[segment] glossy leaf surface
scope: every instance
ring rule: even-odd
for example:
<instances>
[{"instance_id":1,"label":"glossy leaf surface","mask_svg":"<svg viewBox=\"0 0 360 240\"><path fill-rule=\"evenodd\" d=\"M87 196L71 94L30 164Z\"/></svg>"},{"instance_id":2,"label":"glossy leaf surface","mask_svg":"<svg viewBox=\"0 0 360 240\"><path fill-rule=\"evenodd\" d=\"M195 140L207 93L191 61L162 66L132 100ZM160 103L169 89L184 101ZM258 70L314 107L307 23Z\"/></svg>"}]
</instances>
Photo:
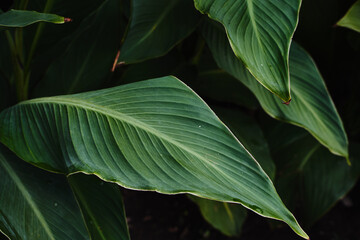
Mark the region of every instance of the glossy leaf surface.
<instances>
[{"instance_id":1,"label":"glossy leaf surface","mask_svg":"<svg viewBox=\"0 0 360 240\"><path fill-rule=\"evenodd\" d=\"M73 95L36 99L24 102L2 112L0 116L0 140L25 160L43 168L64 173L78 172L93 173L106 180L116 182L125 187L133 189L151 190L169 194L187 193L215 200L240 203L261 215L285 221L301 236L307 237L297 223L292 214L288 211L279 198L271 181L265 173L227 128L198 96L190 89L174 77L164 77L103 90Z\"/></svg>"},{"instance_id":2,"label":"glossy leaf surface","mask_svg":"<svg viewBox=\"0 0 360 240\"><path fill-rule=\"evenodd\" d=\"M114 239L118 239L125 240L130 239L127 226L125 212L120 187L115 184L105 182L94 176L90 176L83 174L73 174L68 177L70 185L76 197L84 217L88 229L92 239L96 240L99 239L109 240Z\"/></svg>"},{"instance_id":3,"label":"glossy leaf surface","mask_svg":"<svg viewBox=\"0 0 360 240\"><path fill-rule=\"evenodd\" d=\"M253 75L263 86L286 102L291 99L290 92L289 65L288 55L292 36L296 28L301 0L269 0L265 1L261 0L195 0L195 5L198 10L209 15L209 17L222 23L226 30L232 49L236 56L244 62L246 66Z\"/></svg>"},{"instance_id":4,"label":"glossy leaf surface","mask_svg":"<svg viewBox=\"0 0 360 240\"><path fill-rule=\"evenodd\" d=\"M64 23L66 19L63 17L59 16L55 14L44 13L40 13L35 11L17 10L12 9L7 12L0 14L0 29L12 27L25 27L32 24L39 22L47 22L51 23L60 24Z\"/></svg>"},{"instance_id":5,"label":"glossy leaf surface","mask_svg":"<svg viewBox=\"0 0 360 240\"><path fill-rule=\"evenodd\" d=\"M240 205L231 203L221 202L200 198L195 197L191 196L191 200L195 202L199 206L201 213L205 219L207 221L215 228L222 232L224 234L228 236L239 236L241 233L243 222L245 221L247 214L246 209Z\"/></svg>"},{"instance_id":6,"label":"glossy leaf surface","mask_svg":"<svg viewBox=\"0 0 360 240\"><path fill-rule=\"evenodd\" d=\"M256 119L244 113L240 110L222 107L214 107L214 110L221 120L225 123L244 146L254 157L258 161L260 165L271 179L274 179L275 175L275 165L272 159L267 141L266 141L262 131L256 121Z\"/></svg>"},{"instance_id":7,"label":"glossy leaf surface","mask_svg":"<svg viewBox=\"0 0 360 240\"><path fill-rule=\"evenodd\" d=\"M70 188L67 183L65 176L52 174L46 172L28 164L19 159L12 153L0 144L0 174L1 178L0 185L0 230L10 238L14 240L37 239L42 240L69 239L67 240L80 239L89 239L89 238L78 207Z\"/></svg>"},{"instance_id":8,"label":"glossy leaf surface","mask_svg":"<svg viewBox=\"0 0 360 240\"><path fill-rule=\"evenodd\" d=\"M226 36L220 26L210 23L206 23L203 27L203 33L216 61L220 67L235 77L249 88L255 95L259 101L263 109L271 116L277 119L283 120L306 129L333 153L341 156L348 157L348 148L347 137L343 125L322 78L315 64L309 55L300 47L293 43L290 55L290 68L292 83L292 92L293 100L289 106L283 104L273 95L267 91L253 79L252 75L248 72L241 61L236 58L227 42Z\"/></svg>"},{"instance_id":9,"label":"glossy leaf surface","mask_svg":"<svg viewBox=\"0 0 360 240\"><path fill-rule=\"evenodd\" d=\"M358 32L360 32L360 0L358 0L349 10L342 19L341 18L337 24L339 26L340 26L349 28Z\"/></svg>"},{"instance_id":10,"label":"glossy leaf surface","mask_svg":"<svg viewBox=\"0 0 360 240\"><path fill-rule=\"evenodd\" d=\"M121 49L119 61L127 63L132 63L141 61L152 58L161 56L168 52L171 48L194 31L200 18L198 12L194 8L192 0L154 0L150 1L146 0L132 0L132 13L130 26L124 43Z\"/></svg>"}]
</instances>

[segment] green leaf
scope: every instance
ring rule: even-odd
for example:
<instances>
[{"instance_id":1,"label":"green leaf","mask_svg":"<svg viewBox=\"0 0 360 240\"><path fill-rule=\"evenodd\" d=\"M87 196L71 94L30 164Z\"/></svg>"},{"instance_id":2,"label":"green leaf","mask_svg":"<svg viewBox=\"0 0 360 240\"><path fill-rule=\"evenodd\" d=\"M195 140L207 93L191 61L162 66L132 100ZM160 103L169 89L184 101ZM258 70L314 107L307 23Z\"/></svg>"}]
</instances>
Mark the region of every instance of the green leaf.
<instances>
[{"instance_id":1,"label":"green leaf","mask_svg":"<svg viewBox=\"0 0 360 240\"><path fill-rule=\"evenodd\" d=\"M73 174L68 177L69 183L75 195L80 207L92 239L119 239L123 240L130 239L126 219L120 187L112 183L107 183L94 176L90 176L83 174Z\"/></svg>"},{"instance_id":2,"label":"green leaf","mask_svg":"<svg viewBox=\"0 0 360 240\"><path fill-rule=\"evenodd\" d=\"M44 77L35 90L35 95L46 96L61 94L74 93L93 89L100 86L106 79L111 74L111 70L116 57L116 53L120 46L122 27L121 16L122 12L121 1L115 0L107 0L92 14L85 19L74 34L71 36L72 40L69 44L64 53L55 60L50 66L46 72Z\"/></svg>"},{"instance_id":3,"label":"green leaf","mask_svg":"<svg viewBox=\"0 0 360 240\"><path fill-rule=\"evenodd\" d=\"M246 209L239 205L230 203L214 201L206 199L190 196L190 199L196 203L199 207L202 215L212 226L220 231L224 234L228 236L238 236L241 234L242 226L246 218L247 214Z\"/></svg>"},{"instance_id":4,"label":"green leaf","mask_svg":"<svg viewBox=\"0 0 360 240\"><path fill-rule=\"evenodd\" d=\"M332 100L327 90L323 80L315 64L309 55L300 47L296 44L293 44L290 54L290 68L292 83L292 92L293 100L289 106L280 103L276 97L264 89L261 85L257 83L246 69L241 61L236 58L231 49L227 41L226 36L221 27L210 23L204 23L202 30L207 42L219 67L225 70L247 86L255 95L259 101L263 109L271 116L277 119L283 120L306 129L321 143L329 149L333 153L348 158L348 146L346 134L343 125Z\"/></svg>"},{"instance_id":5,"label":"green leaf","mask_svg":"<svg viewBox=\"0 0 360 240\"><path fill-rule=\"evenodd\" d=\"M0 29L6 28L19 27L25 27L32 24L39 22L48 22L57 24L61 24L70 20L63 17L53 14L44 13L40 13L35 11L17 10L12 9L7 12L0 14Z\"/></svg>"},{"instance_id":6,"label":"green leaf","mask_svg":"<svg viewBox=\"0 0 360 240\"><path fill-rule=\"evenodd\" d=\"M341 18L337 24L339 26L346 27L355 31L360 32L360 0L359 0L355 2L342 19Z\"/></svg>"},{"instance_id":7,"label":"green leaf","mask_svg":"<svg viewBox=\"0 0 360 240\"><path fill-rule=\"evenodd\" d=\"M198 96L184 84L174 77L164 77L103 90L73 95L35 99L23 102L2 112L0 116L0 140L25 160L48 170L66 173L78 172L93 173L105 180L115 182L127 188L156 191L169 194L187 193L215 200L239 203L261 215L285 221L299 235L308 238L294 218L280 200L271 181L258 164L227 128Z\"/></svg>"},{"instance_id":8,"label":"green leaf","mask_svg":"<svg viewBox=\"0 0 360 240\"><path fill-rule=\"evenodd\" d=\"M260 165L271 179L274 179L275 175L275 165L272 160L269 148L262 131L254 118L238 110L230 108L221 107L215 106L214 110L221 120L227 125L237 138L244 146L254 157L258 161Z\"/></svg>"},{"instance_id":9,"label":"green leaf","mask_svg":"<svg viewBox=\"0 0 360 240\"><path fill-rule=\"evenodd\" d=\"M194 31L200 18L198 13L194 8L192 0L154 0L150 1L146 0L132 0L132 13L131 20L127 36L121 50L119 62L132 63L141 61L152 58L161 56L165 54L178 43Z\"/></svg>"},{"instance_id":10,"label":"green leaf","mask_svg":"<svg viewBox=\"0 0 360 240\"><path fill-rule=\"evenodd\" d=\"M213 109L220 118L230 129L234 134L242 143L246 149L250 151L261 166L270 177L273 180L275 176L275 165L271 158L270 152L267 143L263 134L255 119L236 109L216 106ZM228 236L239 236L241 233L243 223L246 218L247 214L246 210L242 206L234 204L222 202L212 201L207 199L203 199L195 197L190 197L199 207L203 216L212 226Z\"/></svg>"},{"instance_id":11,"label":"green leaf","mask_svg":"<svg viewBox=\"0 0 360 240\"><path fill-rule=\"evenodd\" d=\"M10 238L14 240L23 239L32 239L45 240L66 239L70 240L77 239L89 239L82 217L76 202L64 176L60 175L51 174L34 167L20 160L12 153L0 144L0 174L1 178L0 185L0 230Z\"/></svg>"},{"instance_id":12,"label":"green leaf","mask_svg":"<svg viewBox=\"0 0 360 240\"><path fill-rule=\"evenodd\" d=\"M280 125L273 128L269 141L278 139L280 129L288 134L288 139L282 143L278 142L272 152L279 168L280 173L276 183L277 188L285 203L289 203L288 206L295 210L296 206L301 206L299 210L299 214L302 218L302 222L308 226L312 225L352 188L356 183L360 175L360 159L359 144L350 144L350 158L352 162L352 166L348 166L346 162L341 158L330 153L312 138L309 134L304 131L300 131L281 125Z\"/></svg>"},{"instance_id":13,"label":"green leaf","mask_svg":"<svg viewBox=\"0 0 360 240\"><path fill-rule=\"evenodd\" d=\"M195 5L198 10L209 15L209 17L222 23L225 28L233 51L237 57L243 61L245 65L253 75L263 86L286 102L291 101L290 91L289 64L289 52L291 40L297 24L301 0L269 0L265 1L261 0L195 0Z\"/></svg>"}]
</instances>

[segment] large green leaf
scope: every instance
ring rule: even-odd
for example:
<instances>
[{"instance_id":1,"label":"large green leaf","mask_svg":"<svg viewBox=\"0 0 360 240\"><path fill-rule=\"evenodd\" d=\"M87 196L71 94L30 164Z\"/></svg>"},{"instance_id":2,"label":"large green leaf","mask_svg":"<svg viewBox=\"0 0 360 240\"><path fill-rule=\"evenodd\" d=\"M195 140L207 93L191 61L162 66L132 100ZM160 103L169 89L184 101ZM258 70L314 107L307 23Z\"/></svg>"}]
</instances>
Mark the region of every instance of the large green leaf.
<instances>
[{"instance_id":1,"label":"large green leaf","mask_svg":"<svg viewBox=\"0 0 360 240\"><path fill-rule=\"evenodd\" d=\"M156 57L163 55L184 38L194 31L200 18L198 13L194 8L192 0L154 0L150 1L146 0L132 0L132 13L130 26L124 43L121 49L121 52L119 60L126 63L133 63Z\"/></svg>"},{"instance_id":2,"label":"large green leaf","mask_svg":"<svg viewBox=\"0 0 360 240\"><path fill-rule=\"evenodd\" d=\"M0 174L1 178L0 183L0 230L10 238L14 240L36 239L40 240L44 239L48 240L63 239L73 240L74 239L89 239L89 238L78 207L70 188L67 183L65 176L47 173L20 160L12 153L0 144Z\"/></svg>"},{"instance_id":3,"label":"large green leaf","mask_svg":"<svg viewBox=\"0 0 360 240\"><path fill-rule=\"evenodd\" d=\"M358 32L360 32L360 0L359 0L354 3L354 4L348 11L342 19L341 18L337 24L339 26L340 26L349 28Z\"/></svg>"},{"instance_id":4,"label":"large green leaf","mask_svg":"<svg viewBox=\"0 0 360 240\"><path fill-rule=\"evenodd\" d=\"M263 109L271 116L278 119L286 121L306 129L333 153L341 156L348 157L348 146L346 134L343 125L324 83L324 82L315 64L309 55L300 47L296 44L293 44L290 54L290 68L292 83L292 91L293 100L289 106L280 103L276 97L264 89L261 85L257 83L246 69L241 61L236 58L231 49L227 41L226 36L221 26L210 23L205 23L202 28L203 33L216 61L220 67L228 72L248 87L255 95L259 101Z\"/></svg>"},{"instance_id":5,"label":"large green leaf","mask_svg":"<svg viewBox=\"0 0 360 240\"><path fill-rule=\"evenodd\" d=\"M6 28L19 27L23 27L39 22L48 22L57 24L61 24L69 20L63 17L59 16L55 14L44 13L40 13L35 11L17 10L12 9L7 12L0 14L0 29Z\"/></svg>"},{"instance_id":6,"label":"large green leaf","mask_svg":"<svg viewBox=\"0 0 360 240\"><path fill-rule=\"evenodd\" d=\"M121 2L117 0L107 0L92 14L85 19L74 34L71 36L72 40L69 44L64 53L55 60L50 66L46 72L44 77L37 87L35 95L45 96L79 92L93 89L101 85L104 81L111 73L111 69L116 56L116 53L120 46L122 29L121 14Z\"/></svg>"},{"instance_id":7,"label":"large green leaf","mask_svg":"<svg viewBox=\"0 0 360 240\"><path fill-rule=\"evenodd\" d=\"M291 40L297 24L301 0L218 0L195 0L195 5L197 9L223 24L225 28L233 51L245 64L248 69L263 86L286 102L291 101L290 90L289 67L288 61Z\"/></svg>"},{"instance_id":8,"label":"large green leaf","mask_svg":"<svg viewBox=\"0 0 360 240\"><path fill-rule=\"evenodd\" d=\"M151 190L169 194L187 193L215 200L239 203L264 216L285 221L300 236L307 237L294 218L280 200L270 179L229 130L194 92L174 77L165 77L103 90L73 95L37 99L26 101L4 111L0 115L0 140L25 160L43 168L58 172L68 173L81 171L87 173L93 173L106 180L116 182L125 187L133 189Z\"/></svg>"},{"instance_id":9,"label":"large green leaf","mask_svg":"<svg viewBox=\"0 0 360 240\"><path fill-rule=\"evenodd\" d=\"M231 203L221 202L190 196L190 199L196 203L199 206L201 213L205 219L207 221L215 228L219 230L224 234L228 236L238 236L241 234L242 226L246 218L247 214L246 209L239 205Z\"/></svg>"},{"instance_id":10,"label":"large green leaf","mask_svg":"<svg viewBox=\"0 0 360 240\"><path fill-rule=\"evenodd\" d=\"M94 176L90 176L83 174L73 174L68 177L70 185L80 206L83 216L92 239L102 239L104 240L119 239L123 240L130 239L127 226L125 212L123 205L123 201L120 189L120 187L112 183L107 183Z\"/></svg>"}]
</instances>

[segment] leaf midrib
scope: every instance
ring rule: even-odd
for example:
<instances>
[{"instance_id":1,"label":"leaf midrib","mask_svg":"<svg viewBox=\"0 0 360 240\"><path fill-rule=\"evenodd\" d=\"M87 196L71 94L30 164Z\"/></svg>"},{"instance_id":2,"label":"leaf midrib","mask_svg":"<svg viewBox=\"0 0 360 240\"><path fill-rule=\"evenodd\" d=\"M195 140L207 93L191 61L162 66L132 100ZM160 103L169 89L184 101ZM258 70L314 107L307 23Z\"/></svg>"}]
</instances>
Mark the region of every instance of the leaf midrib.
<instances>
[{"instance_id":1,"label":"leaf midrib","mask_svg":"<svg viewBox=\"0 0 360 240\"><path fill-rule=\"evenodd\" d=\"M47 98L42 98L30 100L22 103L18 104L18 106L32 104L36 104L49 103L61 105L77 107L99 113L127 123L132 126L137 127L147 132L149 132L162 139L172 144L189 153L197 158L201 160L205 163L211 165L212 167L225 175L222 170L217 167L210 159L206 159L201 155L188 148L188 147L177 141L171 138L148 125L134 118L114 110L107 108L103 106L81 100L79 99L67 97L49 97Z\"/></svg>"}]
</instances>

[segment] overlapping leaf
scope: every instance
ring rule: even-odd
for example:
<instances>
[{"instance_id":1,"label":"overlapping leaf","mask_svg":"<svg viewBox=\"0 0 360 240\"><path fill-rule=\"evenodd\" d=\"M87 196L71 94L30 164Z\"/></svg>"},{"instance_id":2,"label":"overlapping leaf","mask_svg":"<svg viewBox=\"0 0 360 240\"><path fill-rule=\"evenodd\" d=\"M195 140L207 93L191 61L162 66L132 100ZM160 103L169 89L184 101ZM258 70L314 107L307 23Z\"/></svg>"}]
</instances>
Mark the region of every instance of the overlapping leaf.
<instances>
[{"instance_id":1,"label":"overlapping leaf","mask_svg":"<svg viewBox=\"0 0 360 240\"><path fill-rule=\"evenodd\" d=\"M2 112L0 116L0 140L25 160L49 170L67 173L79 171L96 174L107 180L116 182L128 188L157 191L163 193L188 193L215 200L240 203L261 215L285 221L297 233L304 237L308 237L299 226L292 214L288 211L279 198L271 181L258 164L201 99L190 89L173 76L125 85L109 89L73 95L36 99L24 102Z\"/></svg>"},{"instance_id":2,"label":"overlapping leaf","mask_svg":"<svg viewBox=\"0 0 360 240\"><path fill-rule=\"evenodd\" d=\"M290 55L290 68L292 83L292 92L293 100L289 106L280 103L277 98L267 91L259 84L255 81L251 75L246 69L241 61L236 58L227 42L226 36L221 26L206 22L203 26L203 33L216 61L220 67L235 77L247 86L256 96L264 110L271 116L305 128L333 153L341 156L348 157L348 146L346 134L339 116L328 92L322 78L313 61L307 53L302 48L295 44L293 44Z\"/></svg>"},{"instance_id":3,"label":"overlapping leaf","mask_svg":"<svg viewBox=\"0 0 360 240\"><path fill-rule=\"evenodd\" d=\"M85 176L78 174L69 176L70 184L77 198L75 198L70 188L65 176L48 173L25 163L0 144L0 171L1 175L0 188L0 230L13 240L36 239L70 239L130 239L127 228L122 199L119 187L113 184L104 182L93 176ZM80 204L81 210L76 202Z\"/></svg>"},{"instance_id":4,"label":"overlapping leaf","mask_svg":"<svg viewBox=\"0 0 360 240\"><path fill-rule=\"evenodd\" d=\"M47 22L51 23L60 24L64 23L67 20L63 17L59 16L55 14L44 13L40 13L35 11L17 10L12 9L7 12L0 14L0 30L6 28L21 27L25 27L32 24L39 22Z\"/></svg>"},{"instance_id":5,"label":"overlapping leaf","mask_svg":"<svg viewBox=\"0 0 360 240\"><path fill-rule=\"evenodd\" d=\"M257 160L261 166L270 177L272 180L275 176L275 166L272 160L268 146L264 136L260 128L256 123L255 119L236 109L232 109L223 107L216 106L212 108L220 118L230 129L234 134L253 155ZM212 226L229 236L237 236L241 234L242 226L246 218L247 214L246 210L240 205L218 202L205 199L201 199L194 197L190 197L199 207L203 216Z\"/></svg>"},{"instance_id":6,"label":"overlapping leaf","mask_svg":"<svg viewBox=\"0 0 360 240\"><path fill-rule=\"evenodd\" d=\"M1 178L0 185L0 230L13 240L35 239L44 240L66 239L70 240L77 239L89 239L82 217L76 202L64 176L47 173L24 162L19 159L12 153L0 144L0 174Z\"/></svg>"},{"instance_id":7,"label":"overlapping leaf","mask_svg":"<svg viewBox=\"0 0 360 240\"><path fill-rule=\"evenodd\" d=\"M246 218L247 214L246 209L241 206L236 204L223 202L213 201L207 199L199 198L192 196L190 198L199 206L201 213L205 219L207 221L215 228L222 232L224 234L228 236L239 236L242 230L242 226Z\"/></svg>"},{"instance_id":8,"label":"overlapping leaf","mask_svg":"<svg viewBox=\"0 0 360 240\"><path fill-rule=\"evenodd\" d=\"M200 18L197 12L194 8L192 0L154 0L150 1L146 0L132 0L132 13L130 26L124 43L121 49L119 61L122 61L126 63L133 63L160 56L166 53L175 45L191 33L195 29Z\"/></svg>"},{"instance_id":9,"label":"overlapping leaf","mask_svg":"<svg viewBox=\"0 0 360 240\"><path fill-rule=\"evenodd\" d=\"M236 56L238 56L253 75L263 86L278 96L287 103L291 98L290 93L290 85L288 59L288 55L292 36L296 28L301 0L230 0L195 0L195 5L198 10L209 15L212 18L222 23L226 30L232 48Z\"/></svg>"},{"instance_id":10,"label":"overlapping leaf","mask_svg":"<svg viewBox=\"0 0 360 240\"><path fill-rule=\"evenodd\" d=\"M73 174L68 177L69 183L75 195L80 207L89 232L92 239L102 239L106 240L117 239L126 240L130 238L127 226L125 213L122 196L120 191L120 187L112 183L107 183L94 176L89 176L82 174Z\"/></svg>"},{"instance_id":11,"label":"overlapping leaf","mask_svg":"<svg viewBox=\"0 0 360 240\"><path fill-rule=\"evenodd\" d=\"M341 18L337 24L339 26L340 26L349 28L358 32L360 32L360 0L358 0L349 10L342 19Z\"/></svg>"},{"instance_id":12,"label":"overlapping leaf","mask_svg":"<svg viewBox=\"0 0 360 240\"><path fill-rule=\"evenodd\" d=\"M309 226L315 222L324 214L355 185L360 173L360 157L358 144L350 144L350 158L352 162L352 166L348 166L341 158L330 153L318 143L309 134L304 131L300 131L284 125L275 126L268 135L269 141L276 143L272 147L274 157L277 161L277 165L281 173L276 181L276 185L280 194L289 207L294 210L300 205L299 212L304 223ZM275 140L279 138L279 129L287 133L286 141L282 142Z\"/></svg>"}]
</instances>

